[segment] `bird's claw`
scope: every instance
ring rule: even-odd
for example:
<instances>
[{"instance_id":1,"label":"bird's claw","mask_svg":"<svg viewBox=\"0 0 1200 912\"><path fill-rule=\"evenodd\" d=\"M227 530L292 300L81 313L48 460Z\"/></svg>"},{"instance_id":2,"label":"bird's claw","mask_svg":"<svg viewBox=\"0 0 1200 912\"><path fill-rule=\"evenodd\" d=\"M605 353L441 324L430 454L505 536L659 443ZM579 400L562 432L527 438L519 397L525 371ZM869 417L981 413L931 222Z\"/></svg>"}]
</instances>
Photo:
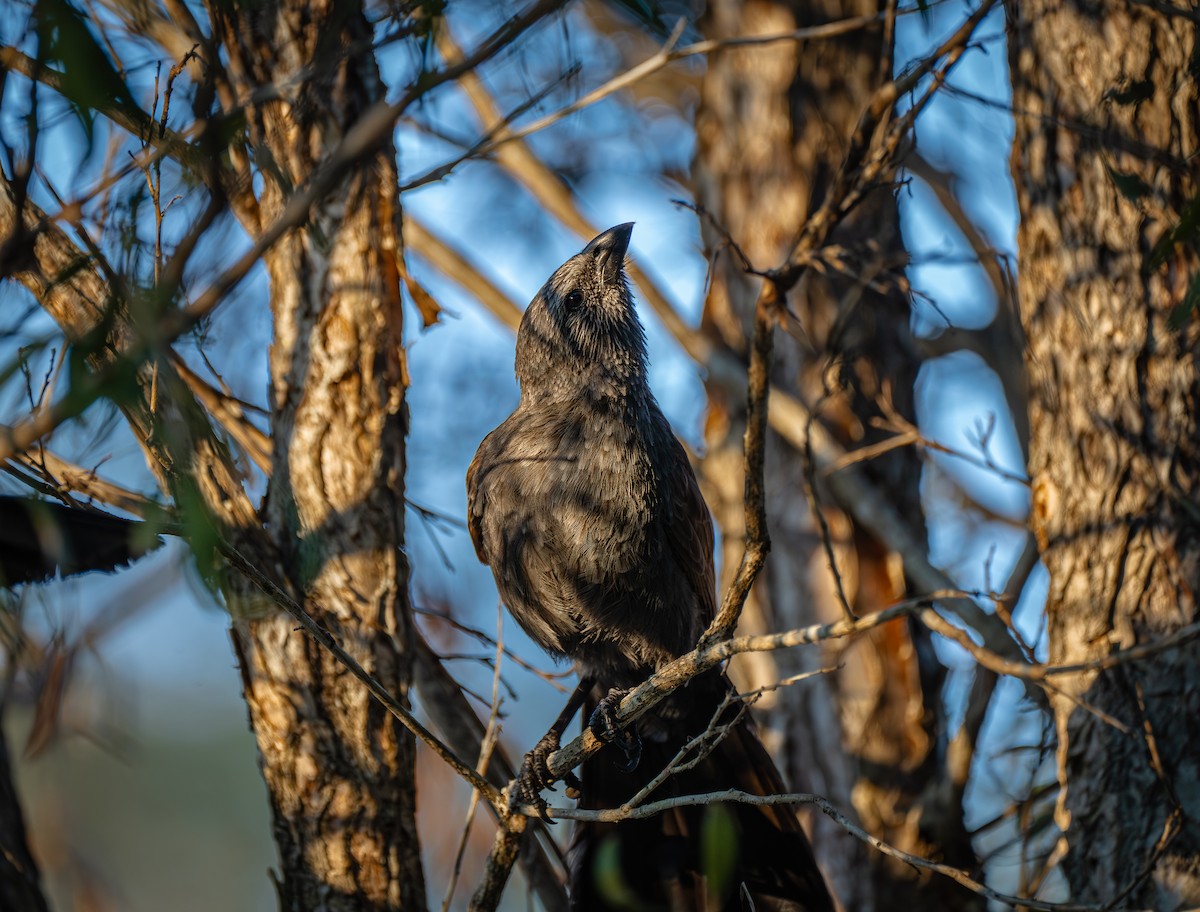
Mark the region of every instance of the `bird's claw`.
<instances>
[{"instance_id":1,"label":"bird's claw","mask_svg":"<svg viewBox=\"0 0 1200 912\"><path fill-rule=\"evenodd\" d=\"M517 779L516 788L516 796L520 802L533 806L542 820L549 824L557 823L547 814L547 804L540 794L544 790L555 791L554 784L556 780L549 768L549 759L560 747L560 735L553 730L546 733L524 757ZM582 784L572 771L568 771L562 778L570 798L573 791L577 797Z\"/></svg>"},{"instance_id":2,"label":"bird's claw","mask_svg":"<svg viewBox=\"0 0 1200 912\"><path fill-rule=\"evenodd\" d=\"M641 754L641 740L634 726L622 728L617 720L617 711L622 700L628 693L628 689L612 688L605 697L601 699L589 719L588 726L594 736L600 741L613 744L624 753L627 762L620 768L629 773L637 767Z\"/></svg>"},{"instance_id":3,"label":"bird's claw","mask_svg":"<svg viewBox=\"0 0 1200 912\"><path fill-rule=\"evenodd\" d=\"M549 770L549 757L560 748L560 739L558 733L550 731L542 737L523 759L516 783L516 795L521 802L535 807L540 818L550 824L556 823L547 814L547 804L540 794L544 790L554 791L555 779Z\"/></svg>"}]
</instances>

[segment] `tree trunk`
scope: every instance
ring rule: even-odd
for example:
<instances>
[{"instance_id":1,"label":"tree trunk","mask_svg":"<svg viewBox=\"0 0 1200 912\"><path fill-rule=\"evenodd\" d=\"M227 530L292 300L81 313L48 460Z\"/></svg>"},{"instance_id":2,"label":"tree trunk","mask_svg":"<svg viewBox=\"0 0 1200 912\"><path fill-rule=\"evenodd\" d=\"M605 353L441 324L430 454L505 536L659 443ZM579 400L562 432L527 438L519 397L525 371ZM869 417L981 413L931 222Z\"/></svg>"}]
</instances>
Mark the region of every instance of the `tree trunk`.
<instances>
[{"instance_id":1,"label":"tree trunk","mask_svg":"<svg viewBox=\"0 0 1200 912\"><path fill-rule=\"evenodd\" d=\"M308 224L284 237L266 254L275 336L270 355L273 461L265 514L269 544L256 559L271 559L296 598L362 665L402 700L407 698L411 672L408 566L403 554L405 409L395 152L390 140L362 162L328 198L314 206ZM233 636L272 808L281 861L280 896L282 909L424 909L425 896L415 819L414 740L361 685L287 616L244 599L235 600ZM237 98L248 99L248 139L264 179L256 213L241 212L244 222L268 224L279 216L292 189L303 185L366 107L385 96L372 51L372 29L357 4L293 2L209 5L214 31L228 53L228 72Z\"/></svg>"},{"instance_id":2,"label":"tree trunk","mask_svg":"<svg viewBox=\"0 0 1200 912\"><path fill-rule=\"evenodd\" d=\"M696 197L760 270L780 265L808 214L817 208L872 92L891 77L891 39L881 24L834 39L723 51L710 57L697 118ZM853 808L869 831L912 852L971 867L975 861L961 821L961 781L946 795L935 730L940 714L940 666L918 667L931 650L914 648L913 631L894 624L873 632L845 650L756 657L756 665L742 665L743 683L758 687L792 674L843 663L842 671L787 687L778 698L783 754L791 786L824 794L843 809ZM904 291L872 292L850 278L809 273L787 302L797 318L777 338L773 382L797 390L850 449L880 437L869 425L887 385L897 411L913 419L913 385L919 365ZM811 501L814 484L803 455L774 437L768 448L767 481L772 556L743 618L743 630L782 629L838 619L844 612ZM812 822L814 848L844 909L902 908L983 909L983 902L942 880L923 877L850 839L819 814ZM836 508L818 478L814 487L849 607L859 616L877 611L905 595L899 559ZM736 567L744 536L741 461L744 402L727 401L712 387L704 477L710 502L723 533L726 576ZM773 33L880 11L884 3L789 0L748 2L710 1L702 26L708 38ZM895 200L887 189L874 193L833 238L851 251L851 268L857 275L886 283L903 261ZM703 328L733 350L744 353L759 280L745 274L712 225L705 225L706 242L717 254ZM924 533L919 497L920 463L913 448L896 450L865 467Z\"/></svg>"},{"instance_id":3,"label":"tree trunk","mask_svg":"<svg viewBox=\"0 0 1200 912\"><path fill-rule=\"evenodd\" d=\"M1184 303L1188 287L1197 290L1197 186L1194 156L1200 139L1195 14L1154 3L1042 1L1010 4L1010 59L1017 116L1012 165L1020 209L1020 306L1028 340L1033 526L1051 582L1047 599L1051 663L1085 662L1133 645L1151 643L1198 619L1194 594L1200 586L1200 524L1195 498L1199 483L1200 324ZM1194 643L1100 673L1059 678L1063 693L1054 697L1060 794L1055 820L1064 832L1064 868L1075 902L1172 909L1200 904L1200 648ZM1179 244L1163 240L1177 225Z\"/></svg>"}]
</instances>

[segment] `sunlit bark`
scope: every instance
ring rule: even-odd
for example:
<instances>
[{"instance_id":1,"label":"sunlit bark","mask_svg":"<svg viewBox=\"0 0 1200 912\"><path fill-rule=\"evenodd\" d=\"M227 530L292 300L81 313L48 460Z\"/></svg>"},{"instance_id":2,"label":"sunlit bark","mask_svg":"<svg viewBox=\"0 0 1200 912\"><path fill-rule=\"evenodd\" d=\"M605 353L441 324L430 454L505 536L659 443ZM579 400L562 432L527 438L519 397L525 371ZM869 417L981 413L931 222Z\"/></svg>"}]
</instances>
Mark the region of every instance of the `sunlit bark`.
<instances>
[{"instance_id":1,"label":"sunlit bark","mask_svg":"<svg viewBox=\"0 0 1200 912\"><path fill-rule=\"evenodd\" d=\"M1166 242L1160 263L1154 254L1167 233L1197 214L1196 154L1200 113L1196 78L1197 28L1193 13L1170 14L1166 4L1041 2L1010 4L1010 55L1017 120L1012 162L1020 209L1020 304L1028 341L1033 525L1051 581L1047 600L1051 663L1074 663L1158 638L1196 620L1200 553L1195 504L1200 475L1198 425L1200 326L1193 308L1181 307L1199 271L1194 220L1177 245ZM1055 820L1065 832L1063 864L1074 900L1166 909L1191 907L1200 902L1200 752L1200 650L1194 644L1101 674L1072 676L1053 702L1059 740L1060 800Z\"/></svg>"},{"instance_id":2,"label":"sunlit bark","mask_svg":"<svg viewBox=\"0 0 1200 912\"><path fill-rule=\"evenodd\" d=\"M270 353L273 461L265 518L276 573L363 666L403 699L410 683L408 568L403 552L404 506L405 367L402 346L395 152L389 141L350 172L337 191L315 206L306 225L286 236L266 254L275 337ZM283 909L422 909L426 900L415 824L414 741L347 671L283 614L235 599L234 638L273 812L274 832L281 856L280 892ZM247 135L264 178L259 204L263 222L277 219L292 189L303 184L362 112L385 94L371 49L372 31L356 4L287 2L244 5L213 3L209 11L225 51L233 90L248 102Z\"/></svg>"}]
</instances>

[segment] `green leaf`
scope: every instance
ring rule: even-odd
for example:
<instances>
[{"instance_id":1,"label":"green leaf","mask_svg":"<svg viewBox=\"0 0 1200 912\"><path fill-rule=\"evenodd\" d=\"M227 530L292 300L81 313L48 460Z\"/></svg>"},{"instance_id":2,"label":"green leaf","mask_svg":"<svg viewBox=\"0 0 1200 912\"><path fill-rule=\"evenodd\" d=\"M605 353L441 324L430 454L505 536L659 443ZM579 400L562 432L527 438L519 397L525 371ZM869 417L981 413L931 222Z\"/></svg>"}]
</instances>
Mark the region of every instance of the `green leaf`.
<instances>
[{"instance_id":1,"label":"green leaf","mask_svg":"<svg viewBox=\"0 0 1200 912\"><path fill-rule=\"evenodd\" d=\"M79 119L90 144L93 136L94 112L119 108L132 113L139 110L122 78L118 73L109 57L94 37L84 17L66 0L37 0L36 9L39 62L58 64L61 74L61 91Z\"/></svg>"},{"instance_id":2,"label":"green leaf","mask_svg":"<svg viewBox=\"0 0 1200 912\"><path fill-rule=\"evenodd\" d=\"M1168 318L1168 327L1174 331L1180 330L1185 326L1200 300L1200 269L1192 277L1182 302L1174 308Z\"/></svg>"},{"instance_id":3,"label":"green leaf","mask_svg":"<svg viewBox=\"0 0 1200 912\"><path fill-rule=\"evenodd\" d=\"M1148 195L1153 189L1138 174L1121 172L1106 164L1106 169L1110 178L1120 193L1126 198L1134 202Z\"/></svg>"},{"instance_id":4,"label":"green leaf","mask_svg":"<svg viewBox=\"0 0 1200 912\"><path fill-rule=\"evenodd\" d=\"M1151 254L1148 268L1152 270L1163 264L1178 244L1200 240L1200 190L1188 203L1178 223L1157 242Z\"/></svg>"},{"instance_id":5,"label":"green leaf","mask_svg":"<svg viewBox=\"0 0 1200 912\"><path fill-rule=\"evenodd\" d=\"M701 850L702 868L706 881L710 908L724 908L735 886L735 873L740 850L741 835L737 819L732 809L723 803L706 806L701 827Z\"/></svg>"},{"instance_id":6,"label":"green leaf","mask_svg":"<svg viewBox=\"0 0 1200 912\"><path fill-rule=\"evenodd\" d=\"M1104 100L1110 100L1122 105L1135 105L1152 97L1155 85L1149 80L1141 80L1130 83L1123 89L1110 89L1103 95Z\"/></svg>"}]
</instances>

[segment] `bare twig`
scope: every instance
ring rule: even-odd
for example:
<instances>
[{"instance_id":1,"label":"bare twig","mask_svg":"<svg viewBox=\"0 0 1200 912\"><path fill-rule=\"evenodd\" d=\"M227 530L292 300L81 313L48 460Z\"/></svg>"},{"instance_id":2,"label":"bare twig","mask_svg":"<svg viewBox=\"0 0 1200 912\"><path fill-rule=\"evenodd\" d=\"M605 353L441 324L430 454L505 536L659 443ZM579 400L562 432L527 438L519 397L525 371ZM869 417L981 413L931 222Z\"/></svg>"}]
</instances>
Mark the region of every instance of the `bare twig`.
<instances>
[{"instance_id":1,"label":"bare twig","mask_svg":"<svg viewBox=\"0 0 1200 912\"><path fill-rule=\"evenodd\" d=\"M993 671L1054 689L1052 679L1059 676L1099 672L1182 646L1200 637L1200 621L1159 640L1118 651L1088 662L1060 665L1031 665L1021 661L1010 661L972 642L967 633L951 624L927 606L935 601L939 603L984 595L956 590L946 590L899 602L884 610L853 620L843 619L827 624L817 624L778 633L730 638L704 644L665 666L625 696L616 712L616 724L625 725L635 720L689 680L740 653L776 650L854 636L902 617L911 616L967 648L978 662ZM556 780L602 748L602 742L586 729L582 734L550 757L549 767Z\"/></svg>"},{"instance_id":2,"label":"bare twig","mask_svg":"<svg viewBox=\"0 0 1200 912\"><path fill-rule=\"evenodd\" d=\"M782 304L783 292L773 281L764 281L756 303L753 341L748 376L748 410L744 435L746 544L740 565L726 592L719 611L700 640L701 646L730 636L736 627L747 597L764 564L771 545L766 520L764 473L770 366L774 333Z\"/></svg>"},{"instance_id":3,"label":"bare twig","mask_svg":"<svg viewBox=\"0 0 1200 912\"><path fill-rule=\"evenodd\" d=\"M674 808L730 802L762 806L789 805L813 805L833 820L847 832L884 854L917 868L930 871L949 878L970 891L1006 905L1044 912L1100 912L1100 906L1052 902L1001 893L974 879L965 871L902 851L870 834L855 824L820 796L803 793L776 794L767 796L754 795L734 789L704 794L674 797L634 808L620 808L608 810L591 810L550 807L547 812L551 817L593 822L615 822L634 819L644 819Z\"/></svg>"},{"instance_id":4,"label":"bare twig","mask_svg":"<svg viewBox=\"0 0 1200 912\"><path fill-rule=\"evenodd\" d=\"M513 128L493 122L485 125L492 131L491 135L473 146L465 153L407 182L401 190L412 189L444 178L465 160L488 156L507 143L518 141L543 130L573 114L635 84L678 60L694 56L711 54L723 49L836 38L864 28L882 20L882 13L851 18L774 34L699 41L680 48L674 47L682 32L678 26L660 50L643 62L628 69L571 103L556 111L520 128ZM452 42L442 35L443 54L451 61L455 60Z\"/></svg>"},{"instance_id":5,"label":"bare twig","mask_svg":"<svg viewBox=\"0 0 1200 912\"><path fill-rule=\"evenodd\" d=\"M504 653L502 633L503 623L503 605L497 602L497 633L495 639L496 647L490 712L475 771L482 775L486 774L497 739L499 730L499 711L500 701L499 690L501 678L501 661ZM448 912L461 871L461 867L478 803L479 791L472 791L469 802L465 821L441 908L443 912Z\"/></svg>"}]
</instances>

